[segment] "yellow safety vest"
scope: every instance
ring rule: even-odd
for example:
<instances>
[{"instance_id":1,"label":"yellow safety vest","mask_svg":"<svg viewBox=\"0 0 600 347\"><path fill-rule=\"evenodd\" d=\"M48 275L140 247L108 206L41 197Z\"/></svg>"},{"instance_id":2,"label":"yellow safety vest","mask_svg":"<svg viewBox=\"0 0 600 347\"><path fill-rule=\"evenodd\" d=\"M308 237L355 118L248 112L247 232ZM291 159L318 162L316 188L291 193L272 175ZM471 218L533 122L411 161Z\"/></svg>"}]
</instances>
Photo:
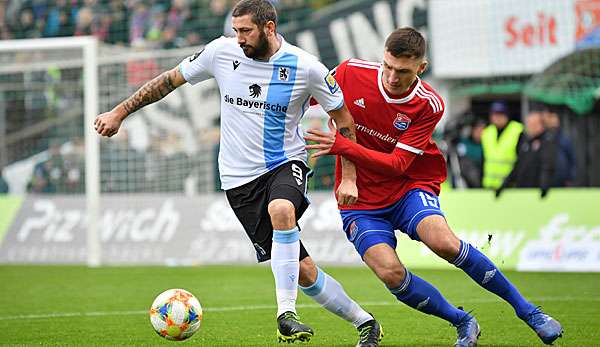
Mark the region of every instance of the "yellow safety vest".
<instances>
[{"instance_id":1,"label":"yellow safety vest","mask_svg":"<svg viewBox=\"0 0 600 347\"><path fill-rule=\"evenodd\" d=\"M510 121L498 138L496 126L492 124L488 125L483 131L481 141L484 155L483 174L483 188L497 189L501 186L505 178L509 175L512 170L517 157L517 146L519 137L523 129L523 125L515 121Z\"/></svg>"}]
</instances>

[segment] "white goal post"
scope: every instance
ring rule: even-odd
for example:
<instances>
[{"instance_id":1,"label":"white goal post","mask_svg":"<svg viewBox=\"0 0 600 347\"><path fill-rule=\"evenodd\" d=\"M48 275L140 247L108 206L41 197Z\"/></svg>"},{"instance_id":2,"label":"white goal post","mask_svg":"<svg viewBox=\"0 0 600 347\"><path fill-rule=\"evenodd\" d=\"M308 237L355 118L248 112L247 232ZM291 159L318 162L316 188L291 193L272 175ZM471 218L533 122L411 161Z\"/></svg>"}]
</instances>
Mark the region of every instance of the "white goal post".
<instances>
[{"instance_id":1,"label":"white goal post","mask_svg":"<svg viewBox=\"0 0 600 347\"><path fill-rule=\"evenodd\" d=\"M99 139L93 127L93 122L98 113L99 90L98 77L98 43L96 38L91 36L83 37L47 38L41 39L7 40L0 41L0 53L11 52L33 52L70 49L81 49L83 60L84 129L85 153L85 190L86 194L87 262L88 266L95 267L100 265L101 251L99 236L100 203L99 154ZM18 62L9 63L1 69L8 72L11 68L17 72L21 68Z\"/></svg>"}]
</instances>

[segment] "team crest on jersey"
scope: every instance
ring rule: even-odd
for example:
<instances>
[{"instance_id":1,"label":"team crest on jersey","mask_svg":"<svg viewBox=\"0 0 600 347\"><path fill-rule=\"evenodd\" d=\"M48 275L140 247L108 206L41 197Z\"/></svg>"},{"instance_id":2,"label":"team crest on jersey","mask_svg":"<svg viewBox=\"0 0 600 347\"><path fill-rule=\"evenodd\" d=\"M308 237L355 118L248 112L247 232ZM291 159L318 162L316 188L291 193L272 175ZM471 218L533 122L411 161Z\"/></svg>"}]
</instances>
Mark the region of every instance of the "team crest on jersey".
<instances>
[{"instance_id":1,"label":"team crest on jersey","mask_svg":"<svg viewBox=\"0 0 600 347\"><path fill-rule=\"evenodd\" d=\"M325 78L325 82L331 93L334 94L339 90L339 87L335 79L331 73L328 73L326 77Z\"/></svg>"},{"instance_id":2,"label":"team crest on jersey","mask_svg":"<svg viewBox=\"0 0 600 347\"><path fill-rule=\"evenodd\" d=\"M290 76L290 69L286 67L279 67L278 72L278 79L281 81L288 81Z\"/></svg>"},{"instance_id":3,"label":"team crest on jersey","mask_svg":"<svg viewBox=\"0 0 600 347\"><path fill-rule=\"evenodd\" d=\"M400 113L398 113L396 118L393 123L394 127L402 131L406 130L409 127L411 120L409 117L404 114Z\"/></svg>"},{"instance_id":4,"label":"team crest on jersey","mask_svg":"<svg viewBox=\"0 0 600 347\"><path fill-rule=\"evenodd\" d=\"M349 239L353 241L356 236L358 229L358 228L355 221L350 224L349 231Z\"/></svg>"},{"instance_id":5,"label":"team crest on jersey","mask_svg":"<svg viewBox=\"0 0 600 347\"><path fill-rule=\"evenodd\" d=\"M260 97L262 89L258 84L254 84L250 86L249 87L249 95L254 98Z\"/></svg>"}]
</instances>

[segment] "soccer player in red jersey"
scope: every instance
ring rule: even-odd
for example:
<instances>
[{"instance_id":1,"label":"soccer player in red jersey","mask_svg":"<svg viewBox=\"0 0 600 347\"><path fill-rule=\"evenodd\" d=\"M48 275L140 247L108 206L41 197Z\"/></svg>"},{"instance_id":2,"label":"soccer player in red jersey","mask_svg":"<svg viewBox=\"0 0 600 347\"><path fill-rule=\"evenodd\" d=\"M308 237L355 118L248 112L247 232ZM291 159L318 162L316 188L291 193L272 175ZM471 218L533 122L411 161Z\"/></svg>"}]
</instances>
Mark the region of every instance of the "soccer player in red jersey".
<instances>
[{"instance_id":1,"label":"soccer player in red jersey","mask_svg":"<svg viewBox=\"0 0 600 347\"><path fill-rule=\"evenodd\" d=\"M428 65L425 59L426 43L420 33L412 28L400 28L387 37L382 64L355 59L346 60L335 69L335 79L344 92L344 98L355 121L357 143L353 143L334 131L328 133L312 128L304 139L316 142L306 148L318 150L312 156L337 155L336 186L340 181L340 156L350 159L357 167L358 202L350 206L339 205L346 236L352 242L364 261L397 299L411 307L446 320L456 327L458 337L455 346L476 346L480 332L479 324L472 315L450 304L435 287L407 270L401 263L395 250L397 241L393 230L399 229L413 239L424 243L436 254L461 269L482 287L506 300L515 310L517 316L526 322L546 344L550 344L562 334L562 325L525 299L496 266L476 248L458 238L450 229L441 210L438 198L441 183L446 179L445 159L431 138L435 127L444 114L444 102L432 87L418 77Z\"/></svg>"}]
</instances>

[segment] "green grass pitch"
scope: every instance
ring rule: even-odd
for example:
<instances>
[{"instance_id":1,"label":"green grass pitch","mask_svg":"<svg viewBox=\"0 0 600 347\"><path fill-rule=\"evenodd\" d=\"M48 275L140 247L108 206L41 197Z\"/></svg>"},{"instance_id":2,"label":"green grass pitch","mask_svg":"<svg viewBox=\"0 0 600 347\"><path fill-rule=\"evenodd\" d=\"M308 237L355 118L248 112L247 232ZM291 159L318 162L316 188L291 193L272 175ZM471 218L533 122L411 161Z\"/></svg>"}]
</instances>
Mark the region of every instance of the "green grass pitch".
<instances>
[{"instance_id":1,"label":"green grass pitch","mask_svg":"<svg viewBox=\"0 0 600 347\"><path fill-rule=\"evenodd\" d=\"M72 266L0 266L0 346L277 346L276 339L274 282L269 267L260 266L144 267L108 267L92 269ZM600 346L600 274L517 273L508 271L508 276L524 295L562 322L566 332L555 346ZM326 271L338 279L350 295L378 318L386 333L381 346L452 346L455 339L455 330L442 320L413 310L397 302L367 268L324 267ZM543 345L529 328L516 318L510 306L482 289L459 271L415 270L416 274L434 284L454 304L473 310L482 328L479 346L539 346ZM149 322L148 309L155 296L167 288L186 288L197 296L205 311L201 330L189 340L182 342L167 341L155 334ZM351 325L321 308L303 294L299 292L298 311L302 320L315 329L315 337L305 346L355 346L358 333Z\"/></svg>"}]
</instances>

